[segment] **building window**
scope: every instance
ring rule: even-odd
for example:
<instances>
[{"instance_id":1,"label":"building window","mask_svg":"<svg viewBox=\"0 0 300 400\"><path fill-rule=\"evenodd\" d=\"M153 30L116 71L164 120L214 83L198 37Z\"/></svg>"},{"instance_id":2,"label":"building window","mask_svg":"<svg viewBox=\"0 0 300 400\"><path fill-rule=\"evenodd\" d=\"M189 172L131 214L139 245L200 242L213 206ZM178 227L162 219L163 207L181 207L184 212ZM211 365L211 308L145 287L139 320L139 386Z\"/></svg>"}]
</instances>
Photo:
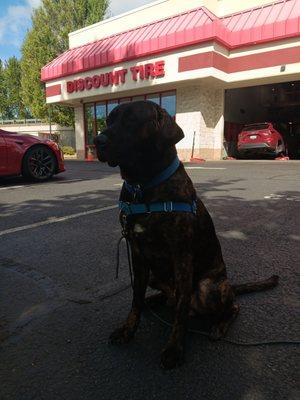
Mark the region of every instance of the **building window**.
<instances>
[{"instance_id":1,"label":"building window","mask_svg":"<svg viewBox=\"0 0 300 400\"><path fill-rule=\"evenodd\" d=\"M151 95L146 95L146 100L152 101L153 102L159 105L160 105L160 94L149 94Z\"/></svg>"},{"instance_id":2,"label":"building window","mask_svg":"<svg viewBox=\"0 0 300 400\"><path fill-rule=\"evenodd\" d=\"M154 102L164 108L174 119L176 114L176 91L165 92L152 94L148 94L105 101L93 103L85 104L84 108L85 128L85 137L86 157L91 150L92 150L94 137L102 131L105 127L106 116L119 104L133 101L148 100Z\"/></svg>"},{"instance_id":3,"label":"building window","mask_svg":"<svg viewBox=\"0 0 300 400\"><path fill-rule=\"evenodd\" d=\"M160 104L162 108L166 109L171 116L174 117L175 117L176 113L176 97L174 94L174 92L167 92L161 94L161 100Z\"/></svg>"},{"instance_id":4,"label":"building window","mask_svg":"<svg viewBox=\"0 0 300 400\"><path fill-rule=\"evenodd\" d=\"M100 134L101 131L105 128L106 122L106 102L102 102L100 103L96 103L96 134Z\"/></svg>"},{"instance_id":5,"label":"building window","mask_svg":"<svg viewBox=\"0 0 300 400\"><path fill-rule=\"evenodd\" d=\"M108 101L107 104L107 116L119 103L119 101L117 100L111 100L113 101Z\"/></svg>"}]
</instances>

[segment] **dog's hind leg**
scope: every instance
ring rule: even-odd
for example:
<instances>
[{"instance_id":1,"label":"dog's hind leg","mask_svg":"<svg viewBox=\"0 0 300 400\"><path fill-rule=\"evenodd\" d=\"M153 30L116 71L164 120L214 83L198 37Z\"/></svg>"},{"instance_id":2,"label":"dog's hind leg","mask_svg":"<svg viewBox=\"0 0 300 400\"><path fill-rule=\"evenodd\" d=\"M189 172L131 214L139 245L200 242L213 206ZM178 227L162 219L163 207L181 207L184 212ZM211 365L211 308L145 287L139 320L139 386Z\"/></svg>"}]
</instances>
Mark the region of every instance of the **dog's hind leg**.
<instances>
[{"instance_id":1,"label":"dog's hind leg","mask_svg":"<svg viewBox=\"0 0 300 400\"><path fill-rule=\"evenodd\" d=\"M132 261L134 278L133 289L133 298L131 310L124 324L119 328L114 331L110 336L110 342L113 344L121 344L129 342L133 338L136 331L138 327L140 320L141 313L143 309L144 305L146 288L147 288L149 276L149 268L145 265L141 264L138 255L135 251L134 247L132 247Z\"/></svg>"},{"instance_id":2,"label":"dog's hind leg","mask_svg":"<svg viewBox=\"0 0 300 400\"><path fill-rule=\"evenodd\" d=\"M182 364L184 360L184 343L187 330L187 326L189 315L189 311L191 299L192 286L193 268L192 257L188 255L181 255L181 257L177 257L175 261L175 287L176 299L175 316L171 335L166 346L163 350L161 356L161 367L165 369L171 369Z\"/></svg>"},{"instance_id":3,"label":"dog's hind leg","mask_svg":"<svg viewBox=\"0 0 300 400\"><path fill-rule=\"evenodd\" d=\"M227 279L223 277L220 281L215 281L211 278L204 279L199 282L197 290L193 293L191 301L191 310L196 313L209 316L209 318L212 322L210 337L213 340L217 340L225 336L231 323L234 321L238 314L239 310L239 305L235 304L234 303L235 296L232 288Z\"/></svg>"}]
</instances>

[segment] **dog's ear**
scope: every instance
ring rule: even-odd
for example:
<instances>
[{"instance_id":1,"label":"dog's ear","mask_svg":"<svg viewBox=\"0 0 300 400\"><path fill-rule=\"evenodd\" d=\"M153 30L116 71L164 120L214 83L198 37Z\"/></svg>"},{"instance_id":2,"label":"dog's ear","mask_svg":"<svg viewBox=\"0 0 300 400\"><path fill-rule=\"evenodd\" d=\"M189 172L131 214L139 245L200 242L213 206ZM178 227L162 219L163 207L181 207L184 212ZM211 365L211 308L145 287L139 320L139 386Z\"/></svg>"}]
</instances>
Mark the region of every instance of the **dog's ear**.
<instances>
[{"instance_id":1,"label":"dog's ear","mask_svg":"<svg viewBox=\"0 0 300 400\"><path fill-rule=\"evenodd\" d=\"M180 141L184 136L184 134L181 128L177 125L175 121L164 109L158 107L157 111L158 115L158 119L157 124L159 129L159 133L162 137L163 140L167 143L171 145L174 145Z\"/></svg>"}]
</instances>

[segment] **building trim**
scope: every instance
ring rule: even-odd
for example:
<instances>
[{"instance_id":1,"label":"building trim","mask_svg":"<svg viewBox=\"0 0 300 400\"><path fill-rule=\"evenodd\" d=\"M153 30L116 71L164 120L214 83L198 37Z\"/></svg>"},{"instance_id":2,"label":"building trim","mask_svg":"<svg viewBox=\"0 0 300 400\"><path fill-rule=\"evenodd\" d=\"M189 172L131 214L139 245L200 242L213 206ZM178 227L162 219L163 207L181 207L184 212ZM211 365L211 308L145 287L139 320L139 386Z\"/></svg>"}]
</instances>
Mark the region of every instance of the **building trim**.
<instances>
[{"instance_id":1,"label":"building trim","mask_svg":"<svg viewBox=\"0 0 300 400\"><path fill-rule=\"evenodd\" d=\"M211 41L218 43L230 50L252 45L256 45L300 36L300 2L296 0L281 0L274 3L221 18L217 17L204 7L198 8L154 22L89 43L68 50L42 68L41 77L42 81L47 82L59 78L124 62L171 51L178 49Z\"/></svg>"},{"instance_id":2,"label":"building trim","mask_svg":"<svg viewBox=\"0 0 300 400\"><path fill-rule=\"evenodd\" d=\"M61 95L62 91L61 90L61 84L55 84L57 85L53 85L46 87L45 91L46 97L56 96L57 95Z\"/></svg>"},{"instance_id":3,"label":"building trim","mask_svg":"<svg viewBox=\"0 0 300 400\"><path fill-rule=\"evenodd\" d=\"M271 67L296 63L300 63L300 46L294 47L260 53L257 53L245 56L230 58L213 51L183 57L179 57L178 70L179 73L199 69L213 67L226 73L232 73Z\"/></svg>"}]
</instances>

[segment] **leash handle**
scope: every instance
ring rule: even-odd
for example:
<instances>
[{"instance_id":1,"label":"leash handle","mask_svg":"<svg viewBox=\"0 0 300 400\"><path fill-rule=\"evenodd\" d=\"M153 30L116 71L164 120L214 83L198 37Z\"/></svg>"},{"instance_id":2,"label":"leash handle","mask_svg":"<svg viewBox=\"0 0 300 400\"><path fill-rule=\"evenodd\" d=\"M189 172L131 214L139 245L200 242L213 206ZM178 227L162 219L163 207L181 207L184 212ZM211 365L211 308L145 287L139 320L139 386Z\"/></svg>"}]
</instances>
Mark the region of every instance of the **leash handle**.
<instances>
[{"instance_id":1,"label":"leash handle","mask_svg":"<svg viewBox=\"0 0 300 400\"><path fill-rule=\"evenodd\" d=\"M117 280L119 276L120 258L120 246L123 239L125 239L126 243L127 256L128 262L129 272L130 276L131 286L133 289L133 278L132 261L132 257L129 242L126 237L127 236L122 235L117 244L116 266L116 272L115 279Z\"/></svg>"},{"instance_id":2,"label":"leash handle","mask_svg":"<svg viewBox=\"0 0 300 400\"><path fill-rule=\"evenodd\" d=\"M123 236L118 240L117 247L116 264L116 273L115 278L117 281L119 274L120 258L120 245L123 239L125 239L125 237Z\"/></svg>"},{"instance_id":3,"label":"leash handle","mask_svg":"<svg viewBox=\"0 0 300 400\"><path fill-rule=\"evenodd\" d=\"M132 290L133 288L133 279L132 262L132 256L130 246L128 241L127 238L125 238L126 242L127 253L128 263L130 278L131 284Z\"/></svg>"}]
</instances>

